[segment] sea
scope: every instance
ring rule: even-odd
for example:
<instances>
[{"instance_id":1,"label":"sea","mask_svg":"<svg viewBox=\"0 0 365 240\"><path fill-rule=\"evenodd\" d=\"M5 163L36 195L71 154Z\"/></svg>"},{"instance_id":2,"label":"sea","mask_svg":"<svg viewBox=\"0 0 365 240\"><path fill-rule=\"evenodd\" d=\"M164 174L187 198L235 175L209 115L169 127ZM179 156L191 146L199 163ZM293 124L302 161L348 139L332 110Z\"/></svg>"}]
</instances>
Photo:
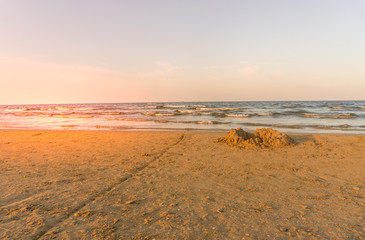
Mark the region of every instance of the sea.
<instances>
[{"instance_id":1,"label":"sea","mask_svg":"<svg viewBox=\"0 0 365 240\"><path fill-rule=\"evenodd\" d=\"M0 129L11 129L74 130L105 130L109 131L144 130L155 130L162 131L179 130L224 131L234 128L241 128L248 131L253 131L257 128L269 128L288 133L318 133L365 134L365 101L234 101L227 102L162 102L140 103L101 103L79 104L48 104L26 105L0 105Z\"/></svg>"}]
</instances>

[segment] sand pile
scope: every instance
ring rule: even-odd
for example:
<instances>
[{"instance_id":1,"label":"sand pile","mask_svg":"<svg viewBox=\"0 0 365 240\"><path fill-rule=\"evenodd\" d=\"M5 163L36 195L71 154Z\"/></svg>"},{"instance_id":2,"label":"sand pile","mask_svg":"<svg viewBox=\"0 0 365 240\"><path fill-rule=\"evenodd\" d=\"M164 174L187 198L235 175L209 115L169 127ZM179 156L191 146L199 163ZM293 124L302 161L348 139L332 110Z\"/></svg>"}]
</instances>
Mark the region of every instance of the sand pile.
<instances>
[{"instance_id":1,"label":"sand pile","mask_svg":"<svg viewBox=\"0 0 365 240\"><path fill-rule=\"evenodd\" d=\"M232 146L242 147L246 148L259 147L281 147L293 145L295 143L293 139L288 136L288 135L269 128L256 129L255 133L250 133L245 131L240 128L235 129L231 129L229 133L225 136L221 138L218 138L218 142L226 143Z\"/></svg>"}]
</instances>

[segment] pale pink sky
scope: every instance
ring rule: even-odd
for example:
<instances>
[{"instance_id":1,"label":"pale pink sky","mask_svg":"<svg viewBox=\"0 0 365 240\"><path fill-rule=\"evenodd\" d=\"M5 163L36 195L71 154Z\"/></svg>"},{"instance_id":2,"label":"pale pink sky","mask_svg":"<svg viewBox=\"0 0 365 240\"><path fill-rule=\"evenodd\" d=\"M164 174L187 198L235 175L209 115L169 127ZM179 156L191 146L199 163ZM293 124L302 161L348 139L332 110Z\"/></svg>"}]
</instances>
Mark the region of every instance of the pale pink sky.
<instances>
[{"instance_id":1,"label":"pale pink sky","mask_svg":"<svg viewBox=\"0 0 365 240\"><path fill-rule=\"evenodd\" d=\"M0 0L0 90L0 104L120 102L181 101L227 101L264 100L365 100L365 94L365 32L365 4L361 1L294 1L227 1L110 1L106 4L99 1L55 1L37 0L33 1L9 0Z\"/></svg>"}]
</instances>

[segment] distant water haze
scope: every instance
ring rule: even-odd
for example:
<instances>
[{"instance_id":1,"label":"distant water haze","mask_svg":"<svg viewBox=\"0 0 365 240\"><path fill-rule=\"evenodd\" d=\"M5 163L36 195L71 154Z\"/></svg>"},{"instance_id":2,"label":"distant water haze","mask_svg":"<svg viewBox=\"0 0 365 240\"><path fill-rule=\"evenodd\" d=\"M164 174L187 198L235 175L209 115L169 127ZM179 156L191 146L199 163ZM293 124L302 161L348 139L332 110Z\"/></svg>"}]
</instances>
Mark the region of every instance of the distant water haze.
<instances>
[{"instance_id":1,"label":"distant water haze","mask_svg":"<svg viewBox=\"0 0 365 240\"><path fill-rule=\"evenodd\" d=\"M257 128L267 127L290 133L342 133L365 134L365 101L258 101L254 102L170 102L148 103L118 103L96 104L66 104L20 105L0 105L0 129L60 129L83 130L206 130L222 131L234 128L241 128L252 131Z\"/></svg>"}]
</instances>

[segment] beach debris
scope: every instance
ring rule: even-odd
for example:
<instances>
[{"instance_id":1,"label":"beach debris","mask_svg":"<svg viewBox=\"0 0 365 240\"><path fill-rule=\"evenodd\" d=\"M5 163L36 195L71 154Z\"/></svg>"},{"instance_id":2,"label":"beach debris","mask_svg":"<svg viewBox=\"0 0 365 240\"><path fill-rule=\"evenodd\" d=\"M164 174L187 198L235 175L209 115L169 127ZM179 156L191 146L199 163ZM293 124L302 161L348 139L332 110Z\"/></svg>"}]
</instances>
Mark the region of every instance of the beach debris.
<instances>
[{"instance_id":1,"label":"beach debris","mask_svg":"<svg viewBox=\"0 0 365 240\"><path fill-rule=\"evenodd\" d=\"M146 156L144 157L150 156L148 153L143 152L141 155L142 156Z\"/></svg>"},{"instance_id":2,"label":"beach debris","mask_svg":"<svg viewBox=\"0 0 365 240\"><path fill-rule=\"evenodd\" d=\"M247 132L239 128L236 129L232 129L228 132L226 136L217 139L218 142L222 142L235 147L251 148L258 147L265 148L290 146L295 144L295 141L286 134L277 131L270 128L264 128L258 129L253 133Z\"/></svg>"},{"instance_id":3,"label":"beach debris","mask_svg":"<svg viewBox=\"0 0 365 240\"><path fill-rule=\"evenodd\" d=\"M280 232L288 232L289 230L289 228L285 227L279 227Z\"/></svg>"},{"instance_id":4,"label":"beach debris","mask_svg":"<svg viewBox=\"0 0 365 240\"><path fill-rule=\"evenodd\" d=\"M138 204L138 201L136 200L131 200L129 201L128 201L124 203L125 205Z\"/></svg>"},{"instance_id":5,"label":"beach debris","mask_svg":"<svg viewBox=\"0 0 365 240\"><path fill-rule=\"evenodd\" d=\"M78 211L79 212L74 213L74 216L80 217L78 216L87 217L89 216L93 213L89 210L87 210L82 212Z\"/></svg>"},{"instance_id":6,"label":"beach debris","mask_svg":"<svg viewBox=\"0 0 365 240\"><path fill-rule=\"evenodd\" d=\"M298 205L301 207L305 210L309 210L309 207L306 205Z\"/></svg>"},{"instance_id":7,"label":"beach debris","mask_svg":"<svg viewBox=\"0 0 365 240\"><path fill-rule=\"evenodd\" d=\"M225 211L223 210L225 209L221 208L217 210L217 213L223 213Z\"/></svg>"}]
</instances>

